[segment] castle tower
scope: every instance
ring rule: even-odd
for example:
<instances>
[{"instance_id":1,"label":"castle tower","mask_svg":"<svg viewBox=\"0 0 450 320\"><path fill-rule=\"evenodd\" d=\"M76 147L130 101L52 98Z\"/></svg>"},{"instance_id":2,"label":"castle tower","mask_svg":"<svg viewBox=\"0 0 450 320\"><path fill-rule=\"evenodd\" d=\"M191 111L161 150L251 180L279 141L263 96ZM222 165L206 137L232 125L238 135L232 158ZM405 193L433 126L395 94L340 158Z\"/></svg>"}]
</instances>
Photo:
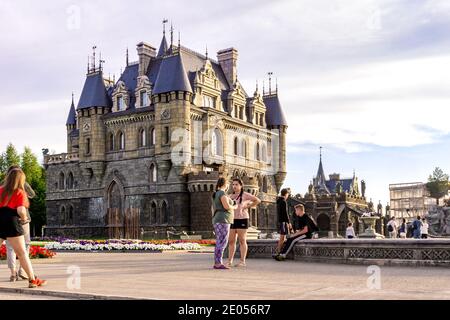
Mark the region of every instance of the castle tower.
<instances>
[{"instance_id":1,"label":"castle tower","mask_svg":"<svg viewBox=\"0 0 450 320\"><path fill-rule=\"evenodd\" d=\"M174 167L178 176L186 175L191 155L191 149L189 129L190 127L190 108L192 97L192 89L185 70L181 56L181 50L176 53L171 55L167 55L162 58L159 72L155 82L152 98L155 108L155 125L156 137L155 154L162 174L167 176L171 167Z\"/></svg>"},{"instance_id":2,"label":"castle tower","mask_svg":"<svg viewBox=\"0 0 450 320\"><path fill-rule=\"evenodd\" d=\"M272 153L274 157L273 162L275 166L275 182L278 193L283 185L287 173L286 164L286 138L288 125L278 97L278 89L273 92L270 91L262 97L266 107L266 121L268 129L274 131L278 134L278 147L272 146L274 152ZM274 158L278 155L278 160Z\"/></svg>"},{"instance_id":3,"label":"castle tower","mask_svg":"<svg viewBox=\"0 0 450 320\"><path fill-rule=\"evenodd\" d=\"M95 177L97 179L101 179L104 171L105 152L106 150L105 134L106 130L101 116L111 111L112 104L105 87L102 70L100 69L90 69L87 75L80 99L78 105L77 110L79 133L79 154L83 175L89 178Z\"/></svg>"},{"instance_id":4,"label":"castle tower","mask_svg":"<svg viewBox=\"0 0 450 320\"><path fill-rule=\"evenodd\" d=\"M74 96L72 92L72 101L66 123L67 135L67 152L70 153L74 152L74 149L78 147L77 143L74 143L74 134L77 127L76 113L74 103Z\"/></svg>"}]
</instances>

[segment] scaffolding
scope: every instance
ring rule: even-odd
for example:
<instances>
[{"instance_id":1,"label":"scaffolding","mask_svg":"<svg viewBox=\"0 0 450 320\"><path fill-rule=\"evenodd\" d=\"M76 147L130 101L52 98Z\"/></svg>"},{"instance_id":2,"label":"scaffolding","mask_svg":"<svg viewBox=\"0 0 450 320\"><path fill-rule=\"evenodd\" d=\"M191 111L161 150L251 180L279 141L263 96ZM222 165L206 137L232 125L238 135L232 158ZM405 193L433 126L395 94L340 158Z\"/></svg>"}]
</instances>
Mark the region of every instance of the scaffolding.
<instances>
[{"instance_id":1,"label":"scaffolding","mask_svg":"<svg viewBox=\"0 0 450 320\"><path fill-rule=\"evenodd\" d=\"M408 222L417 216L425 216L428 211L435 205L436 201L435 199L431 198L425 184L421 182L415 182L411 183L405 183L391 184L389 185L390 197L390 215L395 217L398 219L405 218Z\"/></svg>"}]
</instances>

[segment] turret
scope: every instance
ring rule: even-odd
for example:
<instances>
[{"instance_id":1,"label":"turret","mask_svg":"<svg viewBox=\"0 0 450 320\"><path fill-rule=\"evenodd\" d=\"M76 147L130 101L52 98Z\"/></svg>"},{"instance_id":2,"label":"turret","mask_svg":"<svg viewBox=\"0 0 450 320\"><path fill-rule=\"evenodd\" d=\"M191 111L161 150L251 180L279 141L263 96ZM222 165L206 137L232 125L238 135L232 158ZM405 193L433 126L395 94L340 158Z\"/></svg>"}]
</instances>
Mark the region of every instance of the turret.
<instances>
[{"instance_id":1,"label":"turret","mask_svg":"<svg viewBox=\"0 0 450 320\"><path fill-rule=\"evenodd\" d=\"M66 123L67 135L67 153L71 153L75 151L72 149L78 148L78 137L77 124L75 107L74 102L74 96L72 92L72 101Z\"/></svg>"}]
</instances>

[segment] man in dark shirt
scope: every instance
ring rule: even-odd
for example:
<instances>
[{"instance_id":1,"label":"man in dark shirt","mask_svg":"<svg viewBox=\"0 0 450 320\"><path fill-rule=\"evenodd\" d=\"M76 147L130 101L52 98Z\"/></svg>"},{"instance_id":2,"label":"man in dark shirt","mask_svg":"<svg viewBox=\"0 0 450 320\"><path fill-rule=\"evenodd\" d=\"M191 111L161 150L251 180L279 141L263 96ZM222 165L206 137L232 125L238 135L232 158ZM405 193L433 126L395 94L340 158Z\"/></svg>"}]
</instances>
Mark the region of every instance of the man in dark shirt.
<instances>
[{"instance_id":1,"label":"man in dark shirt","mask_svg":"<svg viewBox=\"0 0 450 320\"><path fill-rule=\"evenodd\" d=\"M278 229L280 236L277 249L277 253L280 253L286 237L290 232L292 228L289 217L288 213L288 209L287 200L289 196L289 189L281 189L281 195L277 199L277 207L278 225Z\"/></svg>"},{"instance_id":2,"label":"man in dark shirt","mask_svg":"<svg viewBox=\"0 0 450 320\"><path fill-rule=\"evenodd\" d=\"M299 229L290 237L287 240L284 244L279 254L274 257L277 261L283 261L286 257L289 252L294 246L296 242L306 239L311 239L313 232L317 231L317 227L314 222L305 212L304 206L301 204L295 205L295 213L298 217Z\"/></svg>"}]
</instances>

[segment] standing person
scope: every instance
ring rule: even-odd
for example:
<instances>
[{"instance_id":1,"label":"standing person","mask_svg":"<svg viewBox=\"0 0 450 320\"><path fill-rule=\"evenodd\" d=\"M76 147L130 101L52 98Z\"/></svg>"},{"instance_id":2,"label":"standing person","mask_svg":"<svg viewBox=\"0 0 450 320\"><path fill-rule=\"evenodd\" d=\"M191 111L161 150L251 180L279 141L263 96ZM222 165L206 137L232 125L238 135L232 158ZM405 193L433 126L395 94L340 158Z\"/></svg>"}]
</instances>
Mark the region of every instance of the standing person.
<instances>
[{"instance_id":1,"label":"standing person","mask_svg":"<svg viewBox=\"0 0 450 320\"><path fill-rule=\"evenodd\" d=\"M413 224L413 238L418 239L422 238L421 237L421 229L422 225L421 218L420 216L417 216L415 220L414 219L412 226Z\"/></svg>"},{"instance_id":2,"label":"standing person","mask_svg":"<svg viewBox=\"0 0 450 320\"><path fill-rule=\"evenodd\" d=\"M18 262L17 257L9 241L6 241L7 255L7 263L11 273L10 282L14 282L20 279L24 280L28 280L28 278ZM26 224L25 222L22 226L24 230L25 243L26 247L26 252L29 253L30 245L31 241L30 234L30 225L31 219L30 214L27 208L27 215L28 219ZM30 199L34 198L36 194L30 185L25 181L25 190L28 197ZM22 169L16 165L10 167L7 172L8 175L13 169Z\"/></svg>"},{"instance_id":3,"label":"standing person","mask_svg":"<svg viewBox=\"0 0 450 320\"><path fill-rule=\"evenodd\" d=\"M292 229L292 224L291 224L288 212L288 207L287 200L290 194L288 189L282 189L279 197L278 197L276 202L277 206L278 228L280 237L277 248L277 252L274 257L280 253L286 238L286 235L288 235Z\"/></svg>"},{"instance_id":4,"label":"standing person","mask_svg":"<svg viewBox=\"0 0 450 320\"><path fill-rule=\"evenodd\" d=\"M0 188L0 242L7 240L13 248L19 260L22 267L28 276L29 282L29 287L32 288L45 285L47 281L36 278L28 255L26 251L23 226L21 225L28 220L27 211L29 203L25 189L25 175L21 169L12 169L7 175L4 183Z\"/></svg>"},{"instance_id":5,"label":"standing person","mask_svg":"<svg viewBox=\"0 0 450 320\"><path fill-rule=\"evenodd\" d=\"M302 204L298 204L294 207L295 209L295 214L299 217L298 221L299 225L299 229L292 235L291 235L283 245L282 249L280 253L274 257L278 261L283 261L286 257L289 252L294 246L297 242L303 240L307 239L311 239L314 232L318 231L318 228L314 221L305 213L305 209Z\"/></svg>"},{"instance_id":6,"label":"standing person","mask_svg":"<svg viewBox=\"0 0 450 320\"><path fill-rule=\"evenodd\" d=\"M407 225L406 220L404 217L402 220L402 223L399 229L399 235L401 239L406 239L407 233Z\"/></svg>"},{"instance_id":7,"label":"standing person","mask_svg":"<svg viewBox=\"0 0 450 320\"><path fill-rule=\"evenodd\" d=\"M350 222L349 221L348 226L346 229L346 238L348 239L352 239L356 237L352 222Z\"/></svg>"},{"instance_id":8,"label":"standing person","mask_svg":"<svg viewBox=\"0 0 450 320\"><path fill-rule=\"evenodd\" d=\"M428 237L428 230L429 226L428 223L427 223L425 218L422 219L421 234L421 238L423 239L427 239Z\"/></svg>"},{"instance_id":9,"label":"standing person","mask_svg":"<svg viewBox=\"0 0 450 320\"><path fill-rule=\"evenodd\" d=\"M395 217L392 217L387 224L387 229L389 233L389 238L397 238L397 228L398 228L397 224L395 220Z\"/></svg>"},{"instance_id":10,"label":"standing person","mask_svg":"<svg viewBox=\"0 0 450 320\"><path fill-rule=\"evenodd\" d=\"M229 267L223 265L223 252L227 245L229 236L230 226L233 221L233 212L237 207L232 199L227 196L225 191L228 189L228 184L224 178L219 178L216 186L216 190L213 194L214 215L212 221L216 237L215 254L215 263L213 267L215 269L229 269Z\"/></svg>"},{"instance_id":11,"label":"standing person","mask_svg":"<svg viewBox=\"0 0 450 320\"><path fill-rule=\"evenodd\" d=\"M230 227L229 244L229 248L228 267L232 267L234 255L236 250L236 240L239 239L240 251L240 262L234 266L237 267L246 267L247 243L247 230L249 226L249 216L248 209L256 206L261 203L261 200L249 193L243 191L243 183L241 179L235 178L232 184L233 194L229 197L236 202L237 207L234 211L234 220Z\"/></svg>"}]
</instances>

